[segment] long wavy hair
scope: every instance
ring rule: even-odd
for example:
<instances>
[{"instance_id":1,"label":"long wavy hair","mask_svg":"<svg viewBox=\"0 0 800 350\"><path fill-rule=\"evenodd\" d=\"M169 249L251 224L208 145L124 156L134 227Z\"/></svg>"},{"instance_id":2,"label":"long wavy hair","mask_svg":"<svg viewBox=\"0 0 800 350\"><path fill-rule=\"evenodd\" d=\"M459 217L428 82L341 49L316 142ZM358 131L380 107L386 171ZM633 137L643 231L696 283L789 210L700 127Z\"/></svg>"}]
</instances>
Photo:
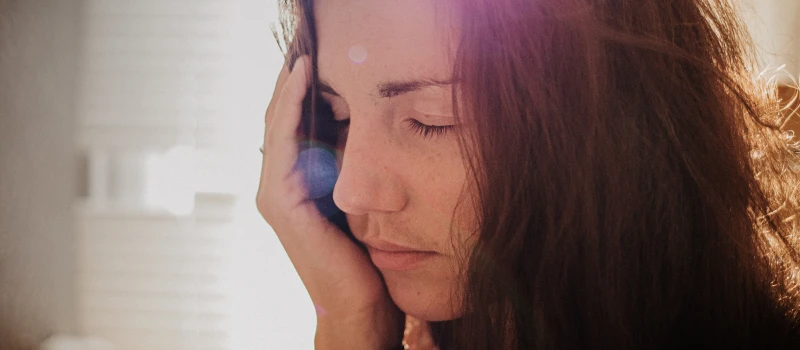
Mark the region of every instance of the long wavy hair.
<instances>
[{"instance_id":1,"label":"long wavy hair","mask_svg":"<svg viewBox=\"0 0 800 350\"><path fill-rule=\"evenodd\" d=\"M455 69L456 90L453 102L458 120L475 132L463 133L460 142L478 194L480 229L463 274L465 315L459 319L431 324L442 349L641 348L800 348L797 239L800 178L796 143L779 128L786 120L771 80L759 75L748 32L737 17L737 10L729 1L557 0L451 0L462 13ZM316 55L313 0L283 0L282 27L290 61L302 53Z\"/></svg>"}]
</instances>

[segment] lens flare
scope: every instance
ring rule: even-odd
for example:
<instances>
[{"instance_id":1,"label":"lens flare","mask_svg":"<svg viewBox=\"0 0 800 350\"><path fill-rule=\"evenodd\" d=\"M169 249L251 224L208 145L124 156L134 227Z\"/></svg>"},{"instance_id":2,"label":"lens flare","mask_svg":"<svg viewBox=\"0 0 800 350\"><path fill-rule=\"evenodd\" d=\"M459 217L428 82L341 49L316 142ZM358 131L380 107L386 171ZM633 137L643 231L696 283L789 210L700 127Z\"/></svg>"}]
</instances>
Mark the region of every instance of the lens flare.
<instances>
[{"instance_id":1,"label":"lens flare","mask_svg":"<svg viewBox=\"0 0 800 350\"><path fill-rule=\"evenodd\" d=\"M366 61L367 57L367 50L363 46L357 45L353 45L349 50L348 55L351 61L356 64L362 64Z\"/></svg>"},{"instance_id":2,"label":"lens flare","mask_svg":"<svg viewBox=\"0 0 800 350\"><path fill-rule=\"evenodd\" d=\"M303 175L308 192L309 199L319 199L331 194L338 178L338 171L335 156L329 151L320 147L311 147L300 152L297 159L296 167Z\"/></svg>"}]
</instances>

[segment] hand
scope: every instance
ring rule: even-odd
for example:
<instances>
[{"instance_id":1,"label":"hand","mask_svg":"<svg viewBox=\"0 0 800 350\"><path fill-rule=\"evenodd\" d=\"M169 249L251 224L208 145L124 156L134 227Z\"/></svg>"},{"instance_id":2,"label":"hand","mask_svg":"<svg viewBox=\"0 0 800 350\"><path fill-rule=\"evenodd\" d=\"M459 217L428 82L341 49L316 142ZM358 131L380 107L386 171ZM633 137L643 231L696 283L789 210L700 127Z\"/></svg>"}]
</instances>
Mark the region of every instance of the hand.
<instances>
[{"instance_id":1,"label":"hand","mask_svg":"<svg viewBox=\"0 0 800 350\"><path fill-rule=\"evenodd\" d=\"M264 152L257 204L259 211L274 230L298 273L317 309L318 320L316 341L319 348L377 349L400 345L403 327L403 315L391 300L381 277L365 252L319 213L313 201L309 199L302 175L294 167L298 154L298 127L301 119L302 103L311 80L311 60L305 55L296 61L292 72L285 65L279 76L272 99L267 110Z\"/></svg>"}]
</instances>

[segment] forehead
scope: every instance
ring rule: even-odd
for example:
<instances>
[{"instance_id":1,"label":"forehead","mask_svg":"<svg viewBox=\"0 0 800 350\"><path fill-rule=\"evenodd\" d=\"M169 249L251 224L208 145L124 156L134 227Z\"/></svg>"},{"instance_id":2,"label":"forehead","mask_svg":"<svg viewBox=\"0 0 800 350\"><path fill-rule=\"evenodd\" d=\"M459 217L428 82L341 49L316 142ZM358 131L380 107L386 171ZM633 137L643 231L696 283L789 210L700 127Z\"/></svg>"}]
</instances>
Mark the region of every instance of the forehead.
<instances>
[{"instance_id":1,"label":"forehead","mask_svg":"<svg viewBox=\"0 0 800 350\"><path fill-rule=\"evenodd\" d=\"M456 45L457 31L449 5L449 1L435 0L318 0L314 7L317 31L319 72L322 77L334 84L337 89L351 89L348 82L369 83L373 88L379 81L429 78L445 80L451 78L453 55Z\"/></svg>"}]
</instances>

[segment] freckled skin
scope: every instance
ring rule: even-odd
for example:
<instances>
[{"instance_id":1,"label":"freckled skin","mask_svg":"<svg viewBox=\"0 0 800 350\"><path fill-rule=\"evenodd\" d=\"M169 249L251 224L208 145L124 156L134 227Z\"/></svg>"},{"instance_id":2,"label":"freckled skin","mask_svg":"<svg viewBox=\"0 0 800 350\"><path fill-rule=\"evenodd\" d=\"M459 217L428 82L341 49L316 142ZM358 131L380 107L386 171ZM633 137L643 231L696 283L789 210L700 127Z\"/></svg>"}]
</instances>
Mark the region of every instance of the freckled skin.
<instances>
[{"instance_id":1,"label":"freckled skin","mask_svg":"<svg viewBox=\"0 0 800 350\"><path fill-rule=\"evenodd\" d=\"M434 251L439 254L417 268L406 271L381 271L393 301L407 314L429 321L453 319L460 315L460 306L450 295L461 291L456 268L463 263L455 257L465 255L457 249L470 249L466 233L474 230L474 218L469 217L473 207L464 202L455 213L467 177L455 130L443 135L424 137L410 127L412 119L427 125L452 125L452 88L428 88L389 98L381 98L376 91L381 82L423 79L449 80L452 76L454 39L458 37L457 28L451 24L452 13L439 2L432 0L319 0L315 7L318 35L318 69L320 78L328 83L340 95L322 94L333 106L337 119L351 119L340 159L341 174L334 190L334 201L345 212L356 239L379 239L425 251ZM354 63L349 54L356 44L366 50L366 59L362 64Z\"/></svg>"}]
</instances>

